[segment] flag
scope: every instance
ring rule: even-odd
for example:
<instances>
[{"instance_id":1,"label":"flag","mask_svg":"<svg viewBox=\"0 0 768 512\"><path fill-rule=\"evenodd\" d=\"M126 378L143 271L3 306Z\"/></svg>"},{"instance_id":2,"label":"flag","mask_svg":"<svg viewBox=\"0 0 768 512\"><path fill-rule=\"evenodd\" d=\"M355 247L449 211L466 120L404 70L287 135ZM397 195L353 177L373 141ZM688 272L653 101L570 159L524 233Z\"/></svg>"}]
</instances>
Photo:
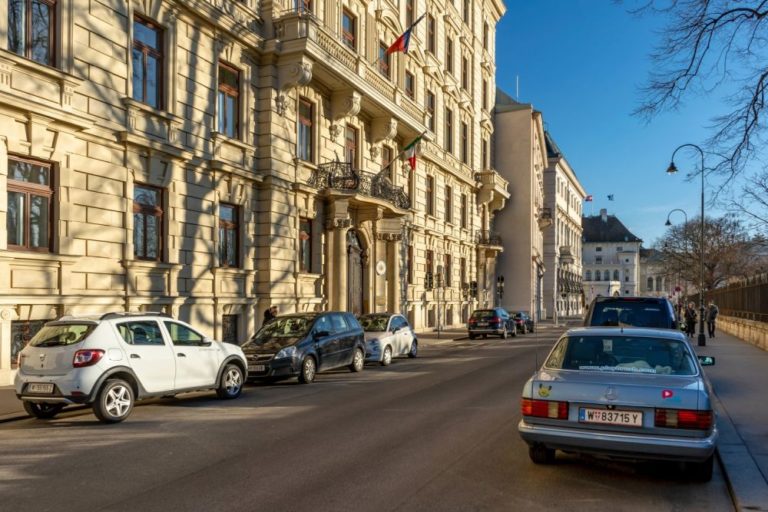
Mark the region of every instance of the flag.
<instances>
[{"instance_id":1,"label":"flag","mask_svg":"<svg viewBox=\"0 0 768 512\"><path fill-rule=\"evenodd\" d=\"M587 195L585 198L585 202L592 202L593 200L593 196L591 195Z\"/></svg>"},{"instance_id":2,"label":"flag","mask_svg":"<svg viewBox=\"0 0 768 512\"><path fill-rule=\"evenodd\" d=\"M614 196L613 194L609 194L607 197L609 201L613 201L614 200Z\"/></svg>"},{"instance_id":3,"label":"flag","mask_svg":"<svg viewBox=\"0 0 768 512\"><path fill-rule=\"evenodd\" d=\"M415 170L417 154L416 156L416 146L421 140L424 134L420 135L404 148L403 151L407 156L411 168L411 172Z\"/></svg>"},{"instance_id":4,"label":"flag","mask_svg":"<svg viewBox=\"0 0 768 512\"><path fill-rule=\"evenodd\" d=\"M405 54L407 54L410 41L411 33L413 29L426 15L426 13L424 13L405 30L405 32L401 35L398 38L393 44L388 47L386 51L386 55L402 51Z\"/></svg>"}]
</instances>

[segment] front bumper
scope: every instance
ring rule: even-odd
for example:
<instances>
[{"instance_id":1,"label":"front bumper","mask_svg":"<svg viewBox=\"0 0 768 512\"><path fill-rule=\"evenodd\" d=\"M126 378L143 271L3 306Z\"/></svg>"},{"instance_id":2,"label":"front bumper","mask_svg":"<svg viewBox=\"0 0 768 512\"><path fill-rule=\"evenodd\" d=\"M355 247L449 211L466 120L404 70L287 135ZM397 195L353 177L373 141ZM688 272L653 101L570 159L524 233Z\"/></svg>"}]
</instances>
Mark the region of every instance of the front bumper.
<instances>
[{"instance_id":1,"label":"front bumper","mask_svg":"<svg viewBox=\"0 0 768 512\"><path fill-rule=\"evenodd\" d=\"M295 362L293 358L283 358L279 359L273 359L266 361L260 361L256 364L248 360L248 379L255 379L272 378L297 376L300 372L300 362Z\"/></svg>"},{"instance_id":2,"label":"front bumper","mask_svg":"<svg viewBox=\"0 0 768 512\"><path fill-rule=\"evenodd\" d=\"M714 452L719 434L716 426L707 437L683 437L598 431L584 431L574 428L560 427L527 423L523 418L518 425L518 430L523 440L530 445L542 444L549 448L580 453L641 460L666 460L700 462L711 456Z\"/></svg>"}]
</instances>

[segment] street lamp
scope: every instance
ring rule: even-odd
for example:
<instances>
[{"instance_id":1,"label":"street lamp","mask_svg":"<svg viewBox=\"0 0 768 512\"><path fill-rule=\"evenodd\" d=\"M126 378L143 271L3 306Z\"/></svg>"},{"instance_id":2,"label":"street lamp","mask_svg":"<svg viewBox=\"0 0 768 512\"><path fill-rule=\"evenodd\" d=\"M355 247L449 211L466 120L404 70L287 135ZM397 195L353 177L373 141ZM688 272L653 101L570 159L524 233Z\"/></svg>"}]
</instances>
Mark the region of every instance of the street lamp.
<instances>
[{"instance_id":1,"label":"street lamp","mask_svg":"<svg viewBox=\"0 0 768 512\"><path fill-rule=\"evenodd\" d=\"M678 150L689 147L697 150L701 157L701 197L700 201L701 209L700 238L700 269L699 292L699 306L700 312L699 325L698 346L706 346L706 337L704 333L704 314L705 308L703 295L704 267L703 263L704 255L704 165L704 152L698 145L687 143L679 146L673 151L670 164L666 172L669 174L675 174L678 170L674 163L674 157Z\"/></svg>"},{"instance_id":2,"label":"street lamp","mask_svg":"<svg viewBox=\"0 0 768 512\"><path fill-rule=\"evenodd\" d=\"M684 250L687 251L688 249L688 236L687 232L688 228L688 220L687 213L682 209L677 208L669 211L665 224L665 226L669 227L673 225L670 221L670 217L672 213L679 212L683 214L685 219L684 229L683 234L685 242L684 246ZM687 279L686 281L686 300L687 298ZM679 297L678 299L678 307L680 304ZM667 244L665 242L665 249L667 248ZM679 272L677 277L679 280Z\"/></svg>"}]
</instances>

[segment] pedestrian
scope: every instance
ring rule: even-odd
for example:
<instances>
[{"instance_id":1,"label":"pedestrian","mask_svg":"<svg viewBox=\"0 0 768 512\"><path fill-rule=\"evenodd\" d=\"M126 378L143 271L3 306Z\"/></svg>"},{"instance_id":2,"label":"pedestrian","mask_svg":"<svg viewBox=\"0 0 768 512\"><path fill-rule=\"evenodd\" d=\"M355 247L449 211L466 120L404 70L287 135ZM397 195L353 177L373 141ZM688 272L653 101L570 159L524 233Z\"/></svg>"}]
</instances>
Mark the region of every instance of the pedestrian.
<instances>
[{"instance_id":1,"label":"pedestrian","mask_svg":"<svg viewBox=\"0 0 768 512\"><path fill-rule=\"evenodd\" d=\"M710 302L706 313L706 318L708 330L709 338L714 338L715 336L716 320L719 310L716 305L712 302Z\"/></svg>"},{"instance_id":2,"label":"pedestrian","mask_svg":"<svg viewBox=\"0 0 768 512\"><path fill-rule=\"evenodd\" d=\"M693 337L695 330L697 315L694 303L693 302L689 302L685 312L686 333L689 337Z\"/></svg>"},{"instance_id":3,"label":"pedestrian","mask_svg":"<svg viewBox=\"0 0 768 512\"><path fill-rule=\"evenodd\" d=\"M264 313L263 324L261 325L265 325L267 324L275 318L276 314L275 315L276 308L275 306L271 306L265 310Z\"/></svg>"}]
</instances>

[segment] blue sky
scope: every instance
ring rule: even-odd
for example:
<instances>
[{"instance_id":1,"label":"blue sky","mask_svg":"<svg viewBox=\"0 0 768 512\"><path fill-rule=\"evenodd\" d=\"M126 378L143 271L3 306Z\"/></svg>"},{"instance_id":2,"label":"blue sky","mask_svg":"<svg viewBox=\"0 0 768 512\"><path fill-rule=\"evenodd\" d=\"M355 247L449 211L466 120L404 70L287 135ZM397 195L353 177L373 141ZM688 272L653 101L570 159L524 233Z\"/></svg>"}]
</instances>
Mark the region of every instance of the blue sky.
<instances>
[{"instance_id":1,"label":"blue sky","mask_svg":"<svg viewBox=\"0 0 768 512\"><path fill-rule=\"evenodd\" d=\"M665 232L664 223L670 210L681 207L691 219L700 213L701 179L688 183L684 175L700 168L700 155L691 149L677 152L675 163L681 172L673 176L666 175L672 151L682 143L704 144L710 119L723 110L718 97L691 97L680 110L662 115L649 123L631 114L642 98L638 88L645 83L651 63L649 56L659 38L656 32L663 27L664 19L648 16L639 18L627 13L627 7L605 0L505 0L507 12L497 27L497 85L518 101L531 104L543 114L545 125L571 165L593 202L585 204L584 213L597 215L602 207L617 216L648 247ZM683 215L676 213L670 218L673 223L683 222ZM723 214L706 206L707 214ZM614 194L614 202L607 199L607 194ZM519 96L515 87L519 77Z\"/></svg>"}]
</instances>

